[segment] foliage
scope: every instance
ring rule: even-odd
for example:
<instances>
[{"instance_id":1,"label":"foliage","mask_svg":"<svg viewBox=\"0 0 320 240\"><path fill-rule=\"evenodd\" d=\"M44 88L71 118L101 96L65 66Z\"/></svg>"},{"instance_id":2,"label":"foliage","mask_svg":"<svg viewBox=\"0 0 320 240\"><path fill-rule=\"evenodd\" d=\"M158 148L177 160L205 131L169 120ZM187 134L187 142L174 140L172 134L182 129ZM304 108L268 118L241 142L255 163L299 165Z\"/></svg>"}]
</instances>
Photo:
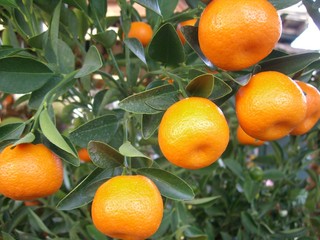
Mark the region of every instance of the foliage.
<instances>
[{"instance_id":1,"label":"foliage","mask_svg":"<svg viewBox=\"0 0 320 240\"><path fill-rule=\"evenodd\" d=\"M182 30L188 43L182 46L174 27L183 20L199 17L205 6L204 2L187 0L189 8L182 12L175 13L178 0L145 0L117 1L121 11L120 17L106 16L109 1L61 0L0 0L0 22L5 28L1 31L0 48L0 80L1 102L9 93L19 96L15 103L1 108L0 147L29 142L43 142L64 161L65 167L64 185L57 194L45 199L40 199L36 206L27 206L23 203L0 196L0 226L3 239L108 239L94 228L90 215L90 204L97 188L110 177L125 173L145 175L154 181L159 188L165 200L165 214L160 228L152 239L291 239L317 239L320 227L319 202L320 198L319 157L319 123L308 134L298 137L288 136L278 141L270 142L260 147L240 146L236 139L237 121L234 110L234 94L241 85L245 85L252 74L259 71L276 70L319 87L320 52L307 52L296 54L274 51L263 61L252 68L237 72L228 72L217 69L201 53L197 38L197 27L185 26ZM221 107L228 121L231 132L231 140L227 149L219 161L204 169L190 171L173 166L164 159L157 144L157 128L165 110L182 97L199 96L208 98ZM144 6L146 10L146 21L153 27L154 35L148 47L144 48L138 40L125 37L122 42L122 33L127 33L131 22L142 20L133 4ZM311 17L319 24L319 1L304 0ZM76 149L88 147L92 163L84 163L79 160ZM299 2L290 0L272 0L278 10ZM116 32L113 27L119 27L120 31Z\"/></svg>"}]
</instances>

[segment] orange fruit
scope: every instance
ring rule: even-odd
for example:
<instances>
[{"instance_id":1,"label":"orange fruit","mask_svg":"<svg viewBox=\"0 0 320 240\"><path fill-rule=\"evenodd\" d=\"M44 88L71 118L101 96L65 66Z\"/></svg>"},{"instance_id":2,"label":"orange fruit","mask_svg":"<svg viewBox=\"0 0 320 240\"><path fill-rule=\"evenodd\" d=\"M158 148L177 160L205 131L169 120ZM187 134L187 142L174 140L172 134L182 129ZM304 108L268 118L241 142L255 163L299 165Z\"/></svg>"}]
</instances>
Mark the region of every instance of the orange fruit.
<instances>
[{"instance_id":1,"label":"orange fruit","mask_svg":"<svg viewBox=\"0 0 320 240\"><path fill-rule=\"evenodd\" d=\"M163 216L163 202L159 191L155 184L148 178L140 175L133 176L117 176L112 178L100 186L95 194L92 205L92 220L97 229L106 235L114 238L135 240L146 239L155 233L159 227Z\"/></svg>"},{"instance_id":2,"label":"orange fruit","mask_svg":"<svg viewBox=\"0 0 320 240\"><path fill-rule=\"evenodd\" d=\"M205 56L214 64L218 67L225 70L240 70L251 66L257 63L268 55L272 51L279 39L281 34L282 28L281 20L276 10L270 2L266 0L214 0L209 3L204 10L200 18L198 32L198 37L200 48Z\"/></svg>"},{"instance_id":3,"label":"orange fruit","mask_svg":"<svg viewBox=\"0 0 320 240\"><path fill-rule=\"evenodd\" d=\"M152 38L153 32L153 31L150 25L144 22L132 22L131 25L128 35L128 38L135 38L139 40L144 47L148 45Z\"/></svg>"},{"instance_id":4,"label":"orange fruit","mask_svg":"<svg viewBox=\"0 0 320 240\"><path fill-rule=\"evenodd\" d=\"M197 20L198 19L189 19L191 20L187 20L179 23L177 26L176 30L179 37L183 45L184 44L185 44L186 41L184 36L181 31L181 27L186 26L194 26L196 24Z\"/></svg>"},{"instance_id":5,"label":"orange fruit","mask_svg":"<svg viewBox=\"0 0 320 240\"><path fill-rule=\"evenodd\" d=\"M3 101L2 104L4 108L6 108L14 103L14 97L11 95L7 95Z\"/></svg>"},{"instance_id":6,"label":"orange fruit","mask_svg":"<svg viewBox=\"0 0 320 240\"><path fill-rule=\"evenodd\" d=\"M236 112L240 126L249 135L256 139L268 141L279 139L290 133L296 126L302 122L305 117L307 108L306 99L302 91L292 79L282 73L273 71L268 71L266 72L261 72L255 75L249 80L248 84L240 88L236 94Z\"/></svg>"},{"instance_id":7,"label":"orange fruit","mask_svg":"<svg viewBox=\"0 0 320 240\"><path fill-rule=\"evenodd\" d=\"M63 180L63 166L61 160L45 146L42 144L38 144L34 145L30 143L26 144L21 144L13 148L9 146L4 149L0 155L0 193L9 198L16 200L31 200L51 195L58 191L62 184Z\"/></svg>"},{"instance_id":8,"label":"orange fruit","mask_svg":"<svg viewBox=\"0 0 320 240\"><path fill-rule=\"evenodd\" d=\"M42 204L40 201L36 200L31 200L27 201L24 201L24 205L27 206L38 206Z\"/></svg>"},{"instance_id":9,"label":"orange fruit","mask_svg":"<svg viewBox=\"0 0 320 240\"><path fill-rule=\"evenodd\" d=\"M243 130L240 125L239 125L237 129L237 138L239 143L243 145L245 145L260 146L264 144L264 141L259 140L254 138L250 136L245 132Z\"/></svg>"},{"instance_id":10,"label":"orange fruit","mask_svg":"<svg viewBox=\"0 0 320 240\"><path fill-rule=\"evenodd\" d=\"M197 97L190 97L175 103L167 109L162 119L159 127L158 138L160 148L167 160L176 165L188 169L198 169L208 166L217 160L222 154L226 148L229 141L229 128L226 120L220 108L211 101L205 98Z\"/></svg>"},{"instance_id":11,"label":"orange fruit","mask_svg":"<svg viewBox=\"0 0 320 240\"><path fill-rule=\"evenodd\" d=\"M316 88L310 84L299 81L295 81L302 90L306 96L307 106L307 111L305 119L297 126L293 129L290 134L293 135L301 135L307 133L318 121L320 117L320 93L317 88Z\"/></svg>"},{"instance_id":12,"label":"orange fruit","mask_svg":"<svg viewBox=\"0 0 320 240\"><path fill-rule=\"evenodd\" d=\"M90 156L87 149L86 148L82 148L78 150L78 155L81 160L85 162L90 162L91 160Z\"/></svg>"}]
</instances>

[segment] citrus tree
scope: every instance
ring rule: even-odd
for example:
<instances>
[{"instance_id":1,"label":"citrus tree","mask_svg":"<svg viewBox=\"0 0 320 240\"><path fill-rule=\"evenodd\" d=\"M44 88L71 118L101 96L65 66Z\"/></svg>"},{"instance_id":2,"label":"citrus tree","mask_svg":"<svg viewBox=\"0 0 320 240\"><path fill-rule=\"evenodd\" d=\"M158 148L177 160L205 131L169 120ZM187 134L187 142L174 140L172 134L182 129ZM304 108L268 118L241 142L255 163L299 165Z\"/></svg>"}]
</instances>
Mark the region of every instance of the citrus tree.
<instances>
[{"instance_id":1,"label":"citrus tree","mask_svg":"<svg viewBox=\"0 0 320 240\"><path fill-rule=\"evenodd\" d=\"M181 12L175 12L179 0L118 0L119 16L108 16L108 1L62 0L0 0L0 83L1 120L0 127L0 213L1 239L182 239L317 239L320 235L320 169L319 134L320 101L319 86L320 55L318 50L292 54L275 49L281 35L281 18L276 11L298 3L303 4L316 24L320 27L319 0L258 0L254 1L216 0L211 1L185 0L188 8ZM146 15L141 17L136 9L138 5L145 9Z\"/></svg>"}]
</instances>

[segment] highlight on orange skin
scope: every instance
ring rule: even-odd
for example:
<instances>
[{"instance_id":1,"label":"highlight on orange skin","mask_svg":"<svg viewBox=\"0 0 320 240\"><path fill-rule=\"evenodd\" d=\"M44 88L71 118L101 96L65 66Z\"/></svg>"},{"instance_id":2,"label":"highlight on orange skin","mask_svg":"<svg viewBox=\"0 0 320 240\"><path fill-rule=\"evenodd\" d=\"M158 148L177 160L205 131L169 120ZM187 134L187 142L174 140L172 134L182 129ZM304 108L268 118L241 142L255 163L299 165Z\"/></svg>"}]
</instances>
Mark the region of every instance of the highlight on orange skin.
<instances>
[{"instance_id":1,"label":"highlight on orange skin","mask_svg":"<svg viewBox=\"0 0 320 240\"><path fill-rule=\"evenodd\" d=\"M78 150L78 155L81 160L85 162L90 162L91 160L90 156L87 149L86 148L82 148Z\"/></svg>"},{"instance_id":2,"label":"highlight on orange skin","mask_svg":"<svg viewBox=\"0 0 320 240\"><path fill-rule=\"evenodd\" d=\"M182 22L178 24L176 30L179 37L183 45L184 44L185 44L186 41L184 36L181 31L181 27L186 26L194 26L196 24L197 20L198 19L189 19L191 20L187 20Z\"/></svg>"}]
</instances>

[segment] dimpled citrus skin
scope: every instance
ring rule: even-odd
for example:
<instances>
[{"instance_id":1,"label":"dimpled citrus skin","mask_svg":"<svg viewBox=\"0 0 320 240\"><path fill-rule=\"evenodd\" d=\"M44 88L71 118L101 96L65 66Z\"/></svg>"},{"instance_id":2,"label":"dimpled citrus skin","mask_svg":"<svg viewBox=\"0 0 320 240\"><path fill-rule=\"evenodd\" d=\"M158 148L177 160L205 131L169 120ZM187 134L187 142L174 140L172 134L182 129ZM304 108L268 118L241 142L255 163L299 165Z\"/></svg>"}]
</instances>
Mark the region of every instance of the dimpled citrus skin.
<instances>
[{"instance_id":1,"label":"dimpled citrus skin","mask_svg":"<svg viewBox=\"0 0 320 240\"><path fill-rule=\"evenodd\" d=\"M160 148L166 159L177 166L189 169L198 169L208 166L217 160L222 154L226 148L229 141L229 128L226 120L220 108L208 99L199 97L190 97L177 102L168 108L163 117L159 126L158 139Z\"/></svg>"},{"instance_id":2,"label":"dimpled citrus skin","mask_svg":"<svg viewBox=\"0 0 320 240\"><path fill-rule=\"evenodd\" d=\"M298 124L302 122L306 114L307 107L306 103L306 99L302 91L292 79L282 73L273 71L269 71L265 72L261 72L255 75L250 79L248 84L240 88L236 95L236 112L240 126L249 135L260 140L270 141L279 139L289 134Z\"/></svg>"},{"instance_id":3,"label":"dimpled citrus skin","mask_svg":"<svg viewBox=\"0 0 320 240\"><path fill-rule=\"evenodd\" d=\"M239 125L237 129L237 139L239 143L243 145L260 146L264 144L264 141L259 140L254 138L250 136L246 133L243 130L240 125Z\"/></svg>"},{"instance_id":4,"label":"dimpled citrus skin","mask_svg":"<svg viewBox=\"0 0 320 240\"><path fill-rule=\"evenodd\" d=\"M276 10L271 3L266 0L214 0L209 3L201 15L198 30L198 36L200 47L205 56L214 64L218 67L227 70L240 70L251 66L257 63L268 55L276 45L281 35L282 27L281 20Z\"/></svg>"},{"instance_id":5,"label":"dimpled citrus skin","mask_svg":"<svg viewBox=\"0 0 320 240\"><path fill-rule=\"evenodd\" d=\"M63 180L63 166L61 160L46 147L42 144L38 144L34 145L29 143L27 144L21 144L11 149L11 145L5 148L0 155L0 193L7 197L16 200L30 200L51 195L58 191L62 184Z\"/></svg>"},{"instance_id":6,"label":"dimpled citrus skin","mask_svg":"<svg viewBox=\"0 0 320 240\"><path fill-rule=\"evenodd\" d=\"M301 135L306 133L313 128L318 121L320 117L320 92L315 87L310 84L295 80L298 85L302 90L306 96L307 106L307 111L305 119L297 126L296 126L290 134L293 135Z\"/></svg>"},{"instance_id":7,"label":"dimpled citrus skin","mask_svg":"<svg viewBox=\"0 0 320 240\"><path fill-rule=\"evenodd\" d=\"M117 176L110 179L99 187L94 197L92 205L92 220L97 229L106 235L113 238L137 240L148 238L156 232L160 225L163 215L163 202L159 191L155 184L148 178L140 175L133 176Z\"/></svg>"},{"instance_id":8,"label":"dimpled citrus skin","mask_svg":"<svg viewBox=\"0 0 320 240\"><path fill-rule=\"evenodd\" d=\"M181 31L181 27L186 26L195 26L195 25L197 21L197 19L190 19L185 21L184 21L178 24L176 30L179 37L183 45L184 44L185 44L186 41L184 36Z\"/></svg>"},{"instance_id":9,"label":"dimpled citrus skin","mask_svg":"<svg viewBox=\"0 0 320 240\"><path fill-rule=\"evenodd\" d=\"M131 25L128 35L129 38L136 38L141 42L144 47L148 45L152 38L153 32L153 31L150 25L144 22L132 22Z\"/></svg>"}]
</instances>

